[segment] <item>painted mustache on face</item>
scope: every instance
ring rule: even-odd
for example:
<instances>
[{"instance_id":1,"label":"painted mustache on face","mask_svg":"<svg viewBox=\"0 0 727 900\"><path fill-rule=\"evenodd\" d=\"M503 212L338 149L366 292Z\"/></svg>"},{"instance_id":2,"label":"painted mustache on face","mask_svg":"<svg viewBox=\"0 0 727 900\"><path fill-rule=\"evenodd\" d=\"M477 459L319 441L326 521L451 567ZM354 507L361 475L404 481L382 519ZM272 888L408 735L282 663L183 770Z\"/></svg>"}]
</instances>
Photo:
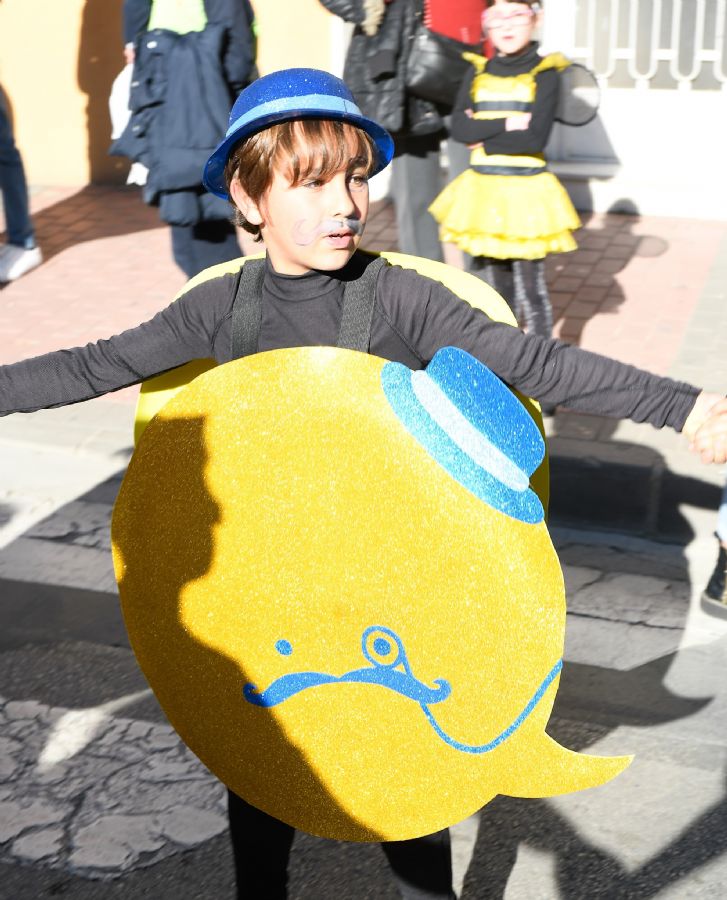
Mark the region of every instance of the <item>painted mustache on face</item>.
<instances>
[{"instance_id":1,"label":"painted mustache on face","mask_svg":"<svg viewBox=\"0 0 727 900\"><path fill-rule=\"evenodd\" d=\"M341 218L325 218L311 228L307 220L301 220L295 224L293 231L293 238L298 245L305 246L312 244L319 236L338 235L350 233L354 236L359 236L363 231L363 225L358 219L343 217Z\"/></svg>"}]
</instances>

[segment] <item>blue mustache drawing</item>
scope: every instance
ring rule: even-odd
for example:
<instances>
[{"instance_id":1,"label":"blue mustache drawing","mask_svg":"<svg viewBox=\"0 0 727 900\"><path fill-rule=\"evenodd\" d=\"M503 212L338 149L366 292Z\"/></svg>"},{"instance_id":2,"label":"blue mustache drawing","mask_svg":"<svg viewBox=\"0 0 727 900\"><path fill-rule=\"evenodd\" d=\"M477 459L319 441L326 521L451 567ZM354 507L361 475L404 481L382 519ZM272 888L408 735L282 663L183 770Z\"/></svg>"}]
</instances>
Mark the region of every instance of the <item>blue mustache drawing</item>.
<instances>
[{"instance_id":1,"label":"blue mustache drawing","mask_svg":"<svg viewBox=\"0 0 727 900\"><path fill-rule=\"evenodd\" d=\"M360 683L375 684L389 689L418 703L436 734L451 747L462 752L481 755L492 750L512 735L530 715L562 668L562 660L558 660L540 684L532 697L517 717L493 739L483 744L465 744L448 735L437 721L429 707L447 699L451 693L451 685L444 679L434 679L435 687L430 687L413 676L401 638L392 630L383 626L371 626L362 633L362 653L371 666L353 670L340 676L316 672L289 673L273 681L266 690L259 692L256 685L250 682L243 686L243 695L248 702L259 707L270 708L307 689L330 683ZM290 655L292 648L288 641L281 640L276 643L276 648L281 655Z\"/></svg>"},{"instance_id":2,"label":"blue mustache drawing","mask_svg":"<svg viewBox=\"0 0 727 900\"><path fill-rule=\"evenodd\" d=\"M278 678L263 693L258 693L256 685L249 683L244 686L243 695L248 702L263 707L271 707L306 689L328 683L362 683L377 684L390 689L421 704L435 704L447 699L451 691L449 683L441 678L434 681L437 687L431 688L414 677L409 666L401 639L390 629L379 626L371 626L365 630L362 636L362 653L371 666L354 670L339 676L315 672L290 673ZM277 649L286 656L291 652L288 642L278 642ZM376 637L369 647L369 638L376 633L383 636ZM404 671L396 669L400 664Z\"/></svg>"}]
</instances>

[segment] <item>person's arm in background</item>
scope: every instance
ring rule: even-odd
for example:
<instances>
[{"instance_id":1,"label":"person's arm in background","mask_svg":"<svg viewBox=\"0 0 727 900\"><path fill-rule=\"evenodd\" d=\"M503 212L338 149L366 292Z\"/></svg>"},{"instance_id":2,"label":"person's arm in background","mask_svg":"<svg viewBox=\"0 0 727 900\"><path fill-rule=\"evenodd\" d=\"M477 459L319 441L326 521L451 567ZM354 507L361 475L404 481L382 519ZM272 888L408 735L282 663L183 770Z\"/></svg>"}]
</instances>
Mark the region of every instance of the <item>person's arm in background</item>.
<instances>
[{"instance_id":1,"label":"person's arm in background","mask_svg":"<svg viewBox=\"0 0 727 900\"><path fill-rule=\"evenodd\" d=\"M152 0L124 0L122 15L122 28L125 60L127 64L134 62L134 44L139 34L147 29L151 11Z\"/></svg>"},{"instance_id":2,"label":"person's arm in background","mask_svg":"<svg viewBox=\"0 0 727 900\"><path fill-rule=\"evenodd\" d=\"M369 37L377 36L377 40L367 57L367 69L374 80L393 76L397 70L397 62L401 49L401 41L404 18L408 9L402 1L391 0L390 15L386 18L387 28L380 28L387 13L387 0L320 0L321 4L330 12L347 22L357 25Z\"/></svg>"},{"instance_id":3,"label":"person's arm in background","mask_svg":"<svg viewBox=\"0 0 727 900\"><path fill-rule=\"evenodd\" d=\"M469 85L462 84L458 95L455 112L452 117L451 135L458 141L468 144L483 143L488 154L542 153L551 132L557 107L560 84L559 73L551 68L536 75L536 94L531 113L523 113L500 119L490 120L477 120L466 113L473 105L469 92Z\"/></svg>"},{"instance_id":4,"label":"person's arm in background","mask_svg":"<svg viewBox=\"0 0 727 900\"><path fill-rule=\"evenodd\" d=\"M364 0L320 0L321 5L325 7L328 11L347 22L359 25L373 25L375 19L379 19L375 23L377 28L384 13L385 0L375 0L367 5L372 9L367 13ZM367 29L367 33L372 33Z\"/></svg>"},{"instance_id":5,"label":"person's arm in background","mask_svg":"<svg viewBox=\"0 0 727 900\"><path fill-rule=\"evenodd\" d=\"M235 95L255 78L256 41L253 29L254 13L249 0L205 0L205 6L208 22L223 24L227 30L222 62L226 80Z\"/></svg>"}]
</instances>

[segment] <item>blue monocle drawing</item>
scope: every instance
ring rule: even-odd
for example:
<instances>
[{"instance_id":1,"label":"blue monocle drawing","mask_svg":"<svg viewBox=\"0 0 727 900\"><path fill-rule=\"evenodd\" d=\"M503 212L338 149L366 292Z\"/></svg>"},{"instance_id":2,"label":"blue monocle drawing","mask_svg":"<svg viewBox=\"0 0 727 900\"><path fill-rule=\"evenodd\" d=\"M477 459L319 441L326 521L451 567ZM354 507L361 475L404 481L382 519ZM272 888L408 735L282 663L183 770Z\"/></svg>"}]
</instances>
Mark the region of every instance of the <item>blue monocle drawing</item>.
<instances>
[{"instance_id":1,"label":"blue monocle drawing","mask_svg":"<svg viewBox=\"0 0 727 900\"><path fill-rule=\"evenodd\" d=\"M367 628L362 635L361 646L363 655L370 665L347 672L340 676L316 672L300 672L286 674L272 682L266 690L259 693L255 684L249 682L243 686L243 695L248 702L259 707L270 708L305 690L326 684L359 683L379 685L419 703L434 731L448 745L462 752L481 754L492 750L513 734L532 712L562 668L562 660L558 660L543 680L528 703L509 726L488 742L478 745L465 744L449 736L439 725L429 707L446 700L451 695L451 685L444 679L435 679L434 687L430 687L413 676L401 638L389 628L374 625ZM276 649L282 655L291 655L293 646L286 640L276 641Z\"/></svg>"}]
</instances>

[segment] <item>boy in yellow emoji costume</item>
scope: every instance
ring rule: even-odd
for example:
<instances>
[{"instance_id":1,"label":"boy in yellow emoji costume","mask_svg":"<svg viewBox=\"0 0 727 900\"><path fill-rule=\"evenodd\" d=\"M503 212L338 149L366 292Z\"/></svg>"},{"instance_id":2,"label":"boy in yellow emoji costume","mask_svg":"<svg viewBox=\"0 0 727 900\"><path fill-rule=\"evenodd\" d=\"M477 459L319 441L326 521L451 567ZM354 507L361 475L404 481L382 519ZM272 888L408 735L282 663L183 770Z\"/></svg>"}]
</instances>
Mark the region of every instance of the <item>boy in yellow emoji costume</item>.
<instances>
[{"instance_id":1,"label":"boy in yellow emoji costume","mask_svg":"<svg viewBox=\"0 0 727 900\"><path fill-rule=\"evenodd\" d=\"M252 356L206 373L174 397L152 421L138 446L117 501L111 533L124 614L136 656L174 726L202 761L238 795L286 822L318 835L341 839L398 841L432 833L473 813L497 794L548 796L602 783L621 770L628 760L591 757L564 750L544 733L560 672L566 612L562 576L529 476L543 460L544 440L524 405L486 367L460 349L442 348L423 372L367 354L333 348L292 348ZM191 521L208 533L189 539ZM187 516L170 501L184 496ZM203 456L194 433L201 424Z\"/></svg>"},{"instance_id":2,"label":"boy in yellow emoji costume","mask_svg":"<svg viewBox=\"0 0 727 900\"><path fill-rule=\"evenodd\" d=\"M233 265L212 271L149 322L100 342L0 367L0 414L75 403L135 383L195 359L211 357L221 363L260 351L333 346L361 349L418 374L443 346L460 347L511 386L542 401L683 430L706 463L727 459L727 400L700 390L494 322L435 282L357 251L368 212L367 177L390 162L394 145L382 128L361 115L343 82L318 70L290 70L263 77L241 94L231 112L229 132L207 165L204 182L211 191L232 199L244 228L263 239L267 253L262 268ZM482 746L508 731L535 700L531 712L493 754L542 730L557 676L558 659L541 659L546 667L519 681L522 705L513 704L495 731L463 728L464 723L444 708L448 672L385 620L370 621L380 631L355 634L359 650L318 657L309 672L341 680L345 673L370 668L387 663L413 678L406 690L436 692L413 697L381 688L398 703L417 704L424 731L442 744L435 752L465 753L448 745L435 728L460 745ZM185 552L193 557L185 572L191 587L215 564L215 530L226 514L214 497L245 489L240 471L228 483L216 483L203 415L184 417L170 423L183 457L201 464L179 483L163 458L157 460L157 475L169 486L160 522L160 547L179 533L178 519L190 516L190 498L199 498L195 513L205 524L188 523ZM240 896L286 897L285 865L294 829L232 793L231 822ZM452 897L448 834L445 829L431 836L383 844L403 897ZM295 633L266 631L270 652L239 685L239 700L248 710L270 712L258 703L277 681L283 695L292 684L278 679L307 669L295 659L305 648ZM245 405L245 381L227 380L224 367L201 380L200 389L229 390L230 418ZM362 682L311 686L271 708L282 712L299 697L319 701L323 691L343 687L370 694L374 687ZM397 368L400 410L393 392L379 408L400 429L408 387ZM400 506L401 521L409 525L438 510L423 492L417 510ZM316 378L325 379L325 366L315 367L316 353L310 350L298 367L312 378L310 393L316 395ZM207 676L204 671L185 672L184 659L177 659L178 691ZM418 403L433 408L430 390L412 378ZM131 561L120 546L116 560L123 585ZM330 543L317 551L321 571L338 550ZM353 533L357 524L341 515L340 537ZM229 367L236 371L260 372L252 359ZM395 470L396 456L387 461L385 440L377 463ZM277 794L294 797L299 785L280 783ZM359 489L375 511L377 499L364 481ZM309 766L307 790L324 789ZM284 502L276 511L277 528L284 527L287 514ZM470 490L454 479L440 482L446 490ZM477 568L480 559L468 553L457 564ZM522 465L509 478L522 494ZM372 360L376 384L383 385L380 360ZM411 452L419 452L421 436L410 432ZM301 453L315 435L298 434ZM244 634L244 603L236 627ZM422 464L441 465L422 452ZM270 735L280 726L268 715ZM296 531L288 531L291 547L299 539ZM530 603L534 595L526 590L520 602ZM160 640L156 652L162 657L168 650ZM507 458L499 439L489 441ZM436 785L445 799L448 785ZM266 424L255 425L264 437ZM374 303L360 302L373 293Z\"/></svg>"}]
</instances>

